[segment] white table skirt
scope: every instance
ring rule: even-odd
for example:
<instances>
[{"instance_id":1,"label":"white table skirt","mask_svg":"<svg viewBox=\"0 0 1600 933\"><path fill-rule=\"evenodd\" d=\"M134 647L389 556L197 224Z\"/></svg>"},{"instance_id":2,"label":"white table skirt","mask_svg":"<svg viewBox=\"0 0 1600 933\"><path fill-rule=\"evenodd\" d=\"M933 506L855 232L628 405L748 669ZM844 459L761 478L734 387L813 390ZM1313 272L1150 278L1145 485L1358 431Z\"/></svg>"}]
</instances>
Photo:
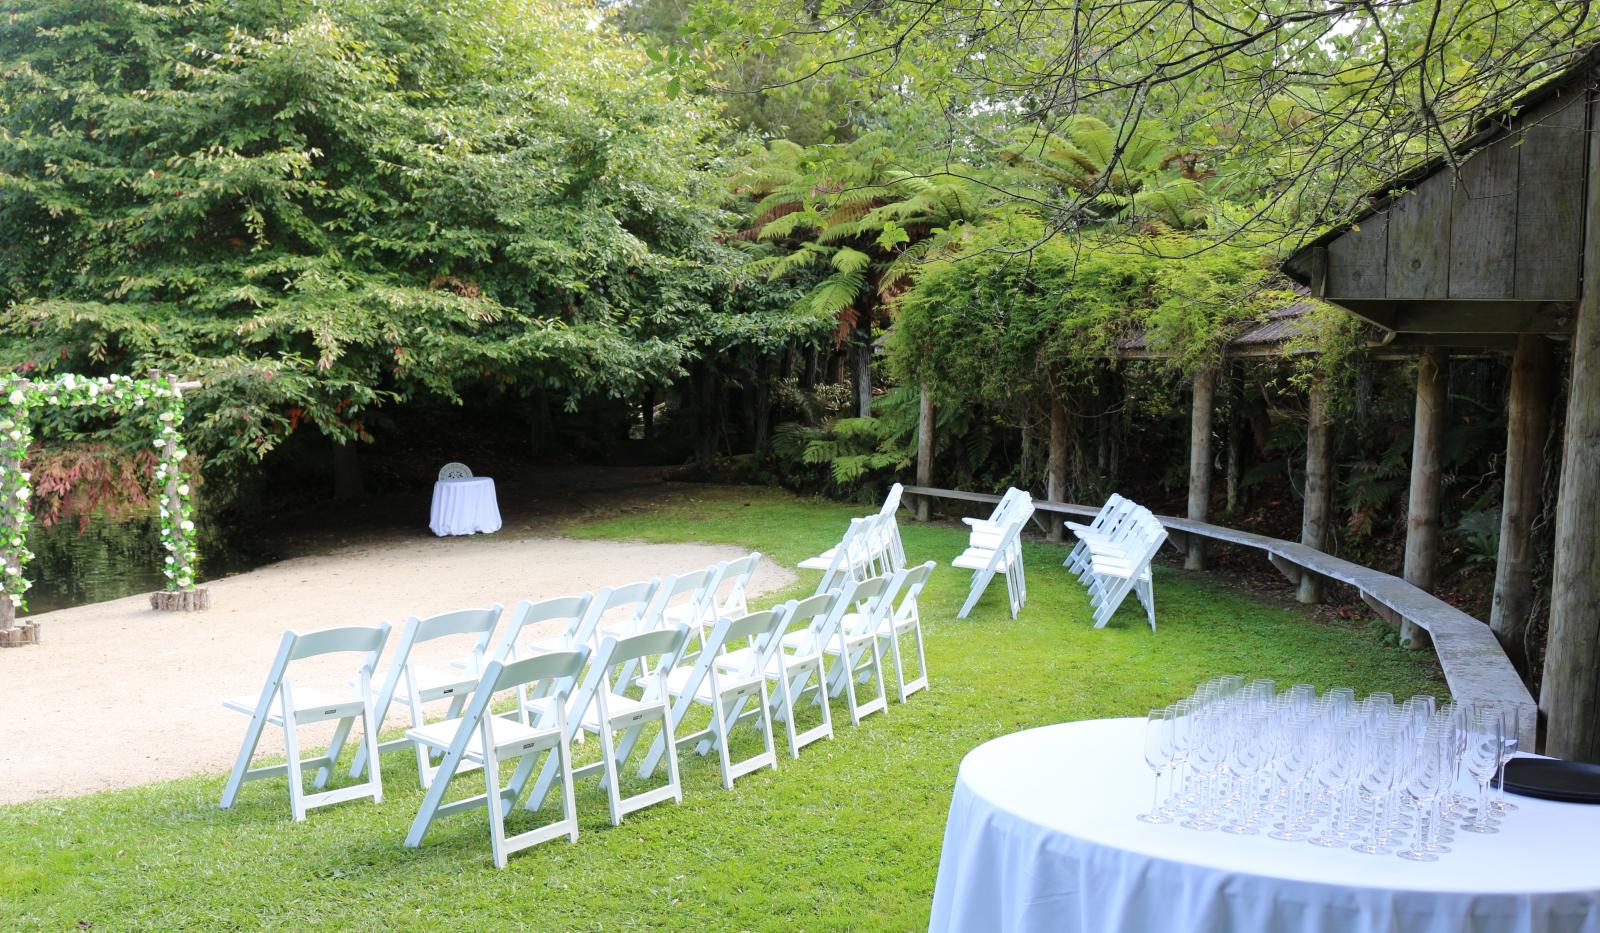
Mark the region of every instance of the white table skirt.
<instances>
[{"instance_id":1,"label":"white table skirt","mask_svg":"<svg viewBox=\"0 0 1600 933\"><path fill-rule=\"evenodd\" d=\"M430 516L430 529L439 536L497 532L502 526L493 479L485 476L468 478L439 480L435 483Z\"/></svg>"},{"instance_id":2,"label":"white table skirt","mask_svg":"<svg viewBox=\"0 0 1600 933\"><path fill-rule=\"evenodd\" d=\"M1084 721L1026 731L985 743L961 763L944 840L930 923L931 931L1081 931L1085 933L1346 933L1600 933L1600 807L1558 803L1512 796L1519 810L1506 816L1497 835L1456 832L1451 852L1431 863L1268 839L1145 824L1134 819L1150 805L1153 778L1142 759L1143 719Z\"/></svg>"}]
</instances>

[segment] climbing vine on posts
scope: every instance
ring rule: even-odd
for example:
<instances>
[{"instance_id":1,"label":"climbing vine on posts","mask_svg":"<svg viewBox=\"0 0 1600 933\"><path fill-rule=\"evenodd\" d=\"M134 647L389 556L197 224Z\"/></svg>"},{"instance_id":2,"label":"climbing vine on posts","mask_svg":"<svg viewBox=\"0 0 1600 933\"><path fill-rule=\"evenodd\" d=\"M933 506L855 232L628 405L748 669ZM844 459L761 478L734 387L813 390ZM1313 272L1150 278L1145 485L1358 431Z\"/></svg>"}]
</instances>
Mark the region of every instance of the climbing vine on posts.
<instances>
[{"instance_id":1,"label":"climbing vine on posts","mask_svg":"<svg viewBox=\"0 0 1600 933\"><path fill-rule=\"evenodd\" d=\"M11 604L10 614L27 610L26 594L31 585L25 570L33 555L27 546L27 530L31 520L29 501L31 497L30 474L23 468L31 443L31 411L39 406L62 407L100 406L121 415L150 414L155 435L151 442L161 457L154 475L159 488L160 535L166 550L164 573L168 590L193 590L197 566L196 533L191 511L191 489L181 470L188 453L180 429L183 422L183 399L176 381L169 377L133 378L117 375L89 378L66 374L44 380L34 381L12 378L0 384L6 407L0 410L0 526L3 530L4 594Z\"/></svg>"}]
</instances>

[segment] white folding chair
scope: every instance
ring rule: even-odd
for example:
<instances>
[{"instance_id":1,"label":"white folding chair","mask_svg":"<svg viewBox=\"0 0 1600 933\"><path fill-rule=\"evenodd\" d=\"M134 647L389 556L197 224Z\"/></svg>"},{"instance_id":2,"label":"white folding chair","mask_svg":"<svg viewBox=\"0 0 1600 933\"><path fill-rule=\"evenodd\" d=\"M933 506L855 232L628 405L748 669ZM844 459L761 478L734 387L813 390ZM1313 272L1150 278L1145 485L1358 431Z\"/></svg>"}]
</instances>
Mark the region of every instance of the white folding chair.
<instances>
[{"instance_id":1,"label":"white folding chair","mask_svg":"<svg viewBox=\"0 0 1600 933\"><path fill-rule=\"evenodd\" d=\"M659 617L661 624L689 624L693 633L703 635L703 629L714 623L717 617L716 594L729 563L723 562L674 578Z\"/></svg>"},{"instance_id":2,"label":"white folding chair","mask_svg":"<svg viewBox=\"0 0 1600 933\"><path fill-rule=\"evenodd\" d=\"M595 648L606 637L622 637L656 629L663 601L657 597L663 595L663 587L670 589L675 578L667 577L641 581L615 588L604 588L597 594L590 611L593 619L588 628Z\"/></svg>"},{"instance_id":3,"label":"white folding chair","mask_svg":"<svg viewBox=\"0 0 1600 933\"><path fill-rule=\"evenodd\" d=\"M1020 544L1020 532L1032 513L1033 508L1030 501L1016 509L995 540L994 546L986 548L970 547L952 561L952 566L974 571L967 598L956 618L966 618L996 573L1006 578L1010 615L1014 619L1026 601L1026 588Z\"/></svg>"},{"instance_id":4,"label":"white folding chair","mask_svg":"<svg viewBox=\"0 0 1600 933\"><path fill-rule=\"evenodd\" d=\"M723 787L731 789L735 779L762 767L777 768L765 669L781 648L781 641L792 606L787 604L734 619L720 618L707 637L703 650L692 665L681 664L665 676L664 687L672 701L673 733L679 746L695 745L695 752L704 755L717 748ZM741 718L754 718L764 743L762 751L739 762L732 761L729 735ZM686 714L696 704L711 707L711 720L707 728L694 733L678 734ZM665 752L665 733L655 739L638 773L647 778ZM721 664L725 648L744 652L736 665ZM626 758L630 749L627 738L619 748L619 757ZM756 704L748 714L744 710L751 700Z\"/></svg>"},{"instance_id":5,"label":"white folding chair","mask_svg":"<svg viewBox=\"0 0 1600 933\"><path fill-rule=\"evenodd\" d=\"M371 686L372 673L391 628L386 622L377 626L336 628L301 635L291 630L285 632L265 682L258 696L229 698L223 706L251 717L239 752L220 801L221 809L231 808L244 781L287 775L293 819L303 822L309 809L363 797L382 803L381 769L376 759L377 725ZM337 762L329 753L302 761L297 731L299 725L337 720L331 749L341 745L357 717L361 719L368 756L372 761L367 782L307 795L302 778L305 766L317 766L317 787L323 786ZM326 690L304 685L296 690L287 670L292 662L316 656L344 652L364 653L354 688ZM265 726L283 729L286 749L286 764L251 769L250 764Z\"/></svg>"},{"instance_id":6,"label":"white folding chair","mask_svg":"<svg viewBox=\"0 0 1600 933\"><path fill-rule=\"evenodd\" d=\"M878 567L885 553L879 548L874 548L872 541L881 526L881 516L875 515L851 519L851 523L840 543L822 554L801 562L798 568L824 570L814 595L839 587L844 580L861 581L883 573Z\"/></svg>"},{"instance_id":7,"label":"white folding chair","mask_svg":"<svg viewBox=\"0 0 1600 933\"><path fill-rule=\"evenodd\" d=\"M477 684L486 664L488 645L502 612L502 607L497 603L486 609L461 610L422 619L413 616L408 619L389 669L377 694L374 709L380 732L392 704L398 700L408 710L412 728L425 724L424 704L445 699L450 700L445 719L453 719L460 716L470 692ZM457 635L475 635L471 653L460 667L441 668L414 662L410 655L417 644ZM403 737L378 743L379 754L414 744L420 783L424 789L430 786L434 771L428 750ZM366 769L367 752L363 745L358 751L348 775L356 778ZM337 759L339 748L332 748L329 754Z\"/></svg>"},{"instance_id":8,"label":"white folding chair","mask_svg":"<svg viewBox=\"0 0 1600 933\"><path fill-rule=\"evenodd\" d=\"M969 526L970 532L998 532L1006 523L1013 509L1023 500L1031 501L1031 495L1024 490L1014 487L1008 487L989 516L981 518L975 517L963 517L960 521Z\"/></svg>"},{"instance_id":9,"label":"white folding chair","mask_svg":"<svg viewBox=\"0 0 1600 933\"><path fill-rule=\"evenodd\" d=\"M1063 524L1076 535L1079 530L1102 534L1108 533L1109 529L1114 528L1124 514L1133 508L1133 503L1116 493L1112 493L1087 525L1067 521ZM1075 543L1063 565L1073 571L1081 580L1088 571L1087 545L1079 538Z\"/></svg>"},{"instance_id":10,"label":"white folding chair","mask_svg":"<svg viewBox=\"0 0 1600 933\"><path fill-rule=\"evenodd\" d=\"M781 633L777 650L770 655L763 669L767 678L776 684L776 689L769 692L770 719L785 725L791 757L799 758L799 748L818 740L833 737L831 708L826 698L827 674L823 646L829 643L849 603L842 588L789 603L785 626L801 621L805 627L786 633ZM736 674L761 659L755 646L727 650L716 662L720 670ZM820 723L803 731L797 727L796 704L808 696L813 696L820 711ZM845 586L852 593L855 588L854 581L846 581Z\"/></svg>"},{"instance_id":11,"label":"white folding chair","mask_svg":"<svg viewBox=\"0 0 1600 933\"><path fill-rule=\"evenodd\" d=\"M892 485L879 512L880 519L883 523L880 532L884 538L884 545L890 559L890 569L898 570L905 567L905 555L897 519L897 512L903 497L903 485L897 482Z\"/></svg>"},{"instance_id":12,"label":"white folding chair","mask_svg":"<svg viewBox=\"0 0 1600 933\"><path fill-rule=\"evenodd\" d=\"M667 784L626 797L621 795L618 772L626 761L618 752L615 734L623 731L625 746L631 751L644 727L657 721L666 736L673 736L671 711L663 684L659 683L675 666L687 643L690 628L682 624L619 638L606 637L592 659L581 686L575 691L566 711L568 738L580 729L599 734L602 760L573 770L574 779L600 773L602 786L607 791L612 824L619 825L626 814L668 799L683 801L675 742L668 742ZM654 676L658 681L650 699L634 699L613 691L616 673L626 662L655 658ZM547 761L525 807L536 810L541 806L558 772L554 761ZM540 702L548 705L557 699L552 697Z\"/></svg>"},{"instance_id":13,"label":"white folding chair","mask_svg":"<svg viewBox=\"0 0 1600 933\"><path fill-rule=\"evenodd\" d=\"M516 661L490 661L463 716L410 729L406 740L444 755L436 780L425 796L405 840L406 847L418 847L435 818L482 806L488 812L492 857L496 868L506 868L508 854L563 835L574 843L578 835L569 738L566 727L565 701L589 653L582 645L577 650L549 653ZM544 757L553 762L562 779L562 819L507 838L503 820L519 799L534 766ZM539 720L524 723L490 714L496 693L514 689L521 695L530 688L547 687L552 699ZM452 778L468 767L484 769L485 793L448 803L442 802ZM517 765L507 786L501 786L501 766L511 762Z\"/></svg>"},{"instance_id":14,"label":"white folding chair","mask_svg":"<svg viewBox=\"0 0 1600 933\"><path fill-rule=\"evenodd\" d=\"M892 659L897 682L899 702L905 703L910 694L927 688L929 684L923 637L917 600L936 565L932 560L901 572L903 576L898 587L897 603L886 618L881 638L886 643L889 655ZM907 681L902 657L901 638L906 635L912 635L918 665L916 678Z\"/></svg>"},{"instance_id":15,"label":"white folding chair","mask_svg":"<svg viewBox=\"0 0 1600 933\"><path fill-rule=\"evenodd\" d=\"M1095 628L1104 626L1130 592L1134 592L1144 608L1152 631L1156 629L1151 561L1167 537L1167 532L1148 510L1141 508L1133 520L1137 523L1132 531L1118 547L1110 543L1096 544L1091 538L1091 597L1095 607Z\"/></svg>"},{"instance_id":16,"label":"white folding chair","mask_svg":"<svg viewBox=\"0 0 1600 933\"><path fill-rule=\"evenodd\" d=\"M896 573L880 575L860 582L849 595L854 607L841 616L831 638L822 647L823 652L835 658L828 673L831 696L844 694L853 726L871 713L888 709L879 640L883 624L892 604L893 590L901 575ZM875 684L877 694L863 702L858 695L857 685ZM802 639L789 638L792 646Z\"/></svg>"},{"instance_id":17,"label":"white folding chair","mask_svg":"<svg viewBox=\"0 0 1600 933\"><path fill-rule=\"evenodd\" d=\"M712 587L702 617L697 624L703 629L715 623L718 618L735 618L749 614L747 597L749 585L762 556L759 552L753 552L743 557L717 564L716 582ZM669 624L692 621L670 608L664 617Z\"/></svg>"}]
</instances>

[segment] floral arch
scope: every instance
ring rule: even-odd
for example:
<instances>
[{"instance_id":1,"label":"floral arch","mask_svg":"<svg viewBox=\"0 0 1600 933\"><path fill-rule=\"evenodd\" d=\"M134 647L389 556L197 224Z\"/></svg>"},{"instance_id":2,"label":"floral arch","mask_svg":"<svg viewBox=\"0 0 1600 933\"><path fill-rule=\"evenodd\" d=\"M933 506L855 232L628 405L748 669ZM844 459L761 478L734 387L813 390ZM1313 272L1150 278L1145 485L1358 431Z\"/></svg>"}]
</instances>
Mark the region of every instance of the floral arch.
<instances>
[{"instance_id":1,"label":"floral arch","mask_svg":"<svg viewBox=\"0 0 1600 933\"><path fill-rule=\"evenodd\" d=\"M0 584L0 644L37 641L37 627L25 626L19 638L15 615L26 610L26 594L31 585L26 568L33 555L27 546L31 493L30 476L22 467L32 440L31 414L40 408L97 406L123 416L147 416L153 435L151 443L160 453L154 476L159 489L160 536L167 552L165 559L166 592L176 599L151 599L160 608L202 608L194 598L197 561L195 528L191 512L189 484L183 479L181 464L188 454L180 430L183 420L182 389L196 384L182 384L172 377L159 374L141 378L124 376L88 377L66 374L45 379L0 379L0 561L5 569Z\"/></svg>"}]
</instances>

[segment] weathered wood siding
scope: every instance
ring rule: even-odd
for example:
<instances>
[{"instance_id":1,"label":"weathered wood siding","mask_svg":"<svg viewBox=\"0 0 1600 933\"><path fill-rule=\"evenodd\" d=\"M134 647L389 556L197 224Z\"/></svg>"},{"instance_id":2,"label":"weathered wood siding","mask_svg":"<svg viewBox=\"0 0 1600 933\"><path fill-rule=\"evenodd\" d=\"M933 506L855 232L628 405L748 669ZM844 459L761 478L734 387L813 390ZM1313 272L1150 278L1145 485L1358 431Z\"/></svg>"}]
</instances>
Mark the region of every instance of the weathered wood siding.
<instances>
[{"instance_id":1,"label":"weathered wood siding","mask_svg":"<svg viewBox=\"0 0 1600 933\"><path fill-rule=\"evenodd\" d=\"M1392 200L1382 212L1365 219L1327 243L1325 298L1332 300L1472 301L1476 300L1568 302L1577 300L1580 276L1587 117L1582 90L1577 89L1547 101L1518 117L1510 132L1475 151L1461 162L1459 174L1444 167Z\"/></svg>"}]
</instances>

